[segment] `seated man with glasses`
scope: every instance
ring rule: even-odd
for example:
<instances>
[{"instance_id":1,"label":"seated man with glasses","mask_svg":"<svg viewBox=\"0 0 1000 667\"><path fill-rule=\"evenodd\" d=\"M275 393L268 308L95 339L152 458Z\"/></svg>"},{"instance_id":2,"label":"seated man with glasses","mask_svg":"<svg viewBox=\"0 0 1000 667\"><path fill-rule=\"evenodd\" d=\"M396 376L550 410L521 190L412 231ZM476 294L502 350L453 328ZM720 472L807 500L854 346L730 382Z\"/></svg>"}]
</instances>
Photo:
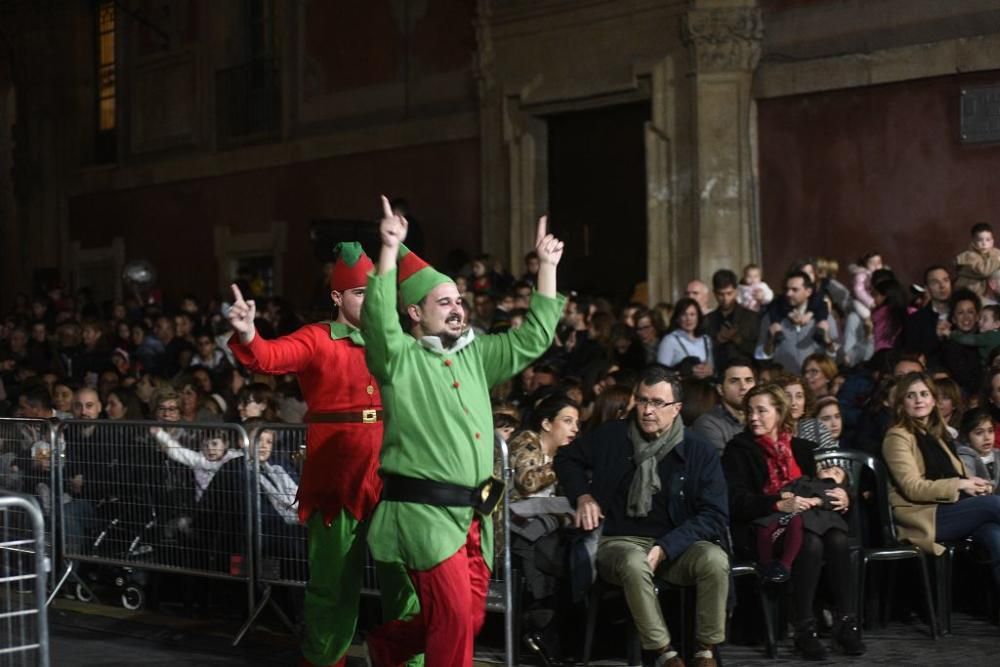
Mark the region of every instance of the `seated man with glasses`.
<instances>
[{"instance_id":1,"label":"seated man with glasses","mask_svg":"<svg viewBox=\"0 0 1000 667\"><path fill-rule=\"evenodd\" d=\"M679 375L656 363L643 369L636 390L633 418L606 423L559 450L553 465L568 497L576 501L576 525L589 531L604 523L597 554L599 576L623 589L643 646L655 667L679 667L685 665L677 651L673 648L655 589L654 576L673 585L696 587L695 666L715 667L713 648L724 640L726 604L729 584L729 559L720 544L728 526L727 489L716 448L685 429L679 416L682 398Z\"/></svg>"}]
</instances>

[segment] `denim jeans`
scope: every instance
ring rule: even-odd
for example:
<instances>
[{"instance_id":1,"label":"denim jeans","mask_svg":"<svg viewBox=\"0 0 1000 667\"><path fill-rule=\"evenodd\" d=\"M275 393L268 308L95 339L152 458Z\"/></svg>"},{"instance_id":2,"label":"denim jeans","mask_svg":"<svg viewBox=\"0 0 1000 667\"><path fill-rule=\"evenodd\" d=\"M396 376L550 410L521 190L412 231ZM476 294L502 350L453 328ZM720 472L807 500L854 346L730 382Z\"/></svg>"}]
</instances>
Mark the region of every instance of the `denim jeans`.
<instances>
[{"instance_id":1,"label":"denim jeans","mask_svg":"<svg viewBox=\"0 0 1000 667\"><path fill-rule=\"evenodd\" d=\"M995 583L1000 589L1000 495L965 497L953 504L938 504L936 516L936 541L959 540L971 536L974 542L985 547L990 555L992 571Z\"/></svg>"}]
</instances>

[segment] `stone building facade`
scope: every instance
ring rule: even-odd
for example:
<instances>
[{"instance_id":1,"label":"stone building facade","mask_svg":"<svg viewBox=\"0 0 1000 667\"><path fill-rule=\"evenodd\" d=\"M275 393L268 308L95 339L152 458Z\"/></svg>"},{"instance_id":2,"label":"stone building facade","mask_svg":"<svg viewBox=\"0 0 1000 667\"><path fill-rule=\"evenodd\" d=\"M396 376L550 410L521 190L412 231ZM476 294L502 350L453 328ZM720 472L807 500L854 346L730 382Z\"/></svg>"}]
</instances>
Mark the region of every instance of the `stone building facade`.
<instances>
[{"instance_id":1,"label":"stone building facade","mask_svg":"<svg viewBox=\"0 0 1000 667\"><path fill-rule=\"evenodd\" d=\"M313 291L329 234L366 231L380 192L406 197L424 236L425 254L443 265L485 251L518 268L538 215L548 210L568 242L567 282L625 299L633 292L649 302L676 299L688 279L762 260L772 281L800 254L831 254L844 262L872 248L919 265L961 250L969 223L992 216L999 190L989 184L1000 157L994 143L964 143L959 133L962 91L1000 83L1000 10L993 1L873 0L380 0L362 3L261 0L203 3L192 0L8 0L0 5L0 236L0 311L8 309L15 292L29 293L56 279L108 299L121 297L120 270L130 259L147 259L157 267L167 296L221 290L241 265L267 265L273 290L294 297Z\"/></svg>"}]
</instances>

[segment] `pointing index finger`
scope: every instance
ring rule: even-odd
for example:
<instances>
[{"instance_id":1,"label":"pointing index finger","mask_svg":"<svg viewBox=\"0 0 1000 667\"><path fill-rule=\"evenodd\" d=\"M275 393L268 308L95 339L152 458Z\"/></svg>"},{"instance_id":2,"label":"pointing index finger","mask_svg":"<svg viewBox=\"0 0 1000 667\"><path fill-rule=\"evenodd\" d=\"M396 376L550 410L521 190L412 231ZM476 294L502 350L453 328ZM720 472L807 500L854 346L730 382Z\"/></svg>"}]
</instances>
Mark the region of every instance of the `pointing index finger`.
<instances>
[{"instance_id":1,"label":"pointing index finger","mask_svg":"<svg viewBox=\"0 0 1000 667\"><path fill-rule=\"evenodd\" d=\"M231 284L231 289L236 303L245 303L244 298L237 284Z\"/></svg>"},{"instance_id":2,"label":"pointing index finger","mask_svg":"<svg viewBox=\"0 0 1000 667\"><path fill-rule=\"evenodd\" d=\"M394 213L391 205L388 199L385 195L380 195L382 206L383 214L383 218L390 218L394 216Z\"/></svg>"},{"instance_id":3,"label":"pointing index finger","mask_svg":"<svg viewBox=\"0 0 1000 667\"><path fill-rule=\"evenodd\" d=\"M539 218L537 227L536 238L536 247L540 244L545 237L547 233L547 215L544 215Z\"/></svg>"}]
</instances>

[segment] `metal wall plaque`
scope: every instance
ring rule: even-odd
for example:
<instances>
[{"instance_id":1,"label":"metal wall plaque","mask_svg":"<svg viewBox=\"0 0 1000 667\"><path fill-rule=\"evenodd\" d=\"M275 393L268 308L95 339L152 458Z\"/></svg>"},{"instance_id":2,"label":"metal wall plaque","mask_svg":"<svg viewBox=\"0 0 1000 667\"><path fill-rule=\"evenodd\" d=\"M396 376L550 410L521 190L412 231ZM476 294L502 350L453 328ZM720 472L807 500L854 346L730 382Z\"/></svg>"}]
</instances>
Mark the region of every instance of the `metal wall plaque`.
<instances>
[{"instance_id":1,"label":"metal wall plaque","mask_svg":"<svg viewBox=\"0 0 1000 667\"><path fill-rule=\"evenodd\" d=\"M995 86L971 87L961 89L960 136L962 143L977 143L1000 142L1000 85Z\"/></svg>"}]
</instances>

